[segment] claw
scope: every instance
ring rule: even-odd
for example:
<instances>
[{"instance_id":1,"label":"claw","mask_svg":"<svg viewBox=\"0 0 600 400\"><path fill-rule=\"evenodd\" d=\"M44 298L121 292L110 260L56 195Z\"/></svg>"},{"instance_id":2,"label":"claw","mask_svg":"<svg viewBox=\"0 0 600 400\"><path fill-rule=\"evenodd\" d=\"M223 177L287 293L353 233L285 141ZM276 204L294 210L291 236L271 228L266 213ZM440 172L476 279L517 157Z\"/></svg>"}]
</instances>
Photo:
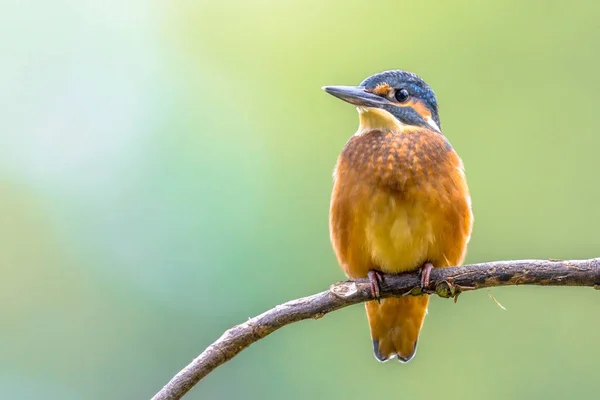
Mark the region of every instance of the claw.
<instances>
[{"instance_id":1,"label":"claw","mask_svg":"<svg viewBox=\"0 0 600 400\"><path fill-rule=\"evenodd\" d=\"M381 300L380 291L380 283L384 282L383 281L383 277L382 274L378 271L374 270L370 270L368 273L368 277L371 285L371 293L372 295L378 302L380 305L380 298Z\"/></svg>"},{"instance_id":2,"label":"claw","mask_svg":"<svg viewBox=\"0 0 600 400\"><path fill-rule=\"evenodd\" d=\"M431 271L433 267L432 263L428 262L423 265L423 266L420 271L421 279L421 289L427 289L430 283L430 277Z\"/></svg>"}]
</instances>

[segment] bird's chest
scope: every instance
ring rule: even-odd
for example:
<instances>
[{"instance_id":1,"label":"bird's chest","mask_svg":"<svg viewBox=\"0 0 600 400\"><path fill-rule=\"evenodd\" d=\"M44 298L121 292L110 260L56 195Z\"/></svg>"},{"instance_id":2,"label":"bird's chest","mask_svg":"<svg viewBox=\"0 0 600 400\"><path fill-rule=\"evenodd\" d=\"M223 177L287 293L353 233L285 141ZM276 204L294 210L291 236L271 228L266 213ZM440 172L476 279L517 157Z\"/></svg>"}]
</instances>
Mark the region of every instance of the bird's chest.
<instances>
[{"instance_id":1,"label":"bird's chest","mask_svg":"<svg viewBox=\"0 0 600 400\"><path fill-rule=\"evenodd\" d=\"M450 144L442 135L426 130L413 130L406 133L396 133L375 131L359 136L355 136L349 140L339 158L346 161L349 169L356 173L357 180L404 194L418 194L419 189L426 185L437 186L439 177L449 165L450 158L454 152Z\"/></svg>"},{"instance_id":2,"label":"bird's chest","mask_svg":"<svg viewBox=\"0 0 600 400\"><path fill-rule=\"evenodd\" d=\"M431 198L424 197L421 192L417 191L413 194L405 193L402 197L395 193L378 187L371 189L371 196L357 201L357 208L365 211L355 217L356 229L364 231L364 248L372 262L385 272L395 273L411 270L416 268L433 257L438 234L444 221L439 215L439 209L434 204Z\"/></svg>"},{"instance_id":3,"label":"bird's chest","mask_svg":"<svg viewBox=\"0 0 600 400\"><path fill-rule=\"evenodd\" d=\"M397 135L378 133L366 137L352 138L346 146L340 158L336 175L336 186L332 204L332 230L336 227L346 233L349 261L357 271L350 271L349 275L363 275L362 269L376 266L385 272L397 273L416 269L423 263L439 257L442 235L451 219L448 214L451 209L452 193L455 184L457 169L453 164L449 153L453 151L443 137L432 132L425 132L403 137ZM334 206L346 211L335 213Z\"/></svg>"}]
</instances>

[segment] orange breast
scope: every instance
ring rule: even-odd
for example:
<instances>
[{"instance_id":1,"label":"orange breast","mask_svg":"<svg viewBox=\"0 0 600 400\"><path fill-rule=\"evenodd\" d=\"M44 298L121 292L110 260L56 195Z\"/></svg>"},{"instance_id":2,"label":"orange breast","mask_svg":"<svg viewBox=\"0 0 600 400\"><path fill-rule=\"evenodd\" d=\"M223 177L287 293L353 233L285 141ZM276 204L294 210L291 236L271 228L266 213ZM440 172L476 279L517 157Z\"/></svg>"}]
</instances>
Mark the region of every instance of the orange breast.
<instances>
[{"instance_id":1,"label":"orange breast","mask_svg":"<svg viewBox=\"0 0 600 400\"><path fill-rule=\"evenodd\" d=\"M371 268L392 273L416 270L429 260L436 267L459 265L463 260L472 225L469 193L460 159L445 138L436 132L416 128L397 133L374 131L350 138L338 160L330 211L330 230L332 243L339 261L348 276L354 278L365 277Z\"/></svg>"}]
</instances>

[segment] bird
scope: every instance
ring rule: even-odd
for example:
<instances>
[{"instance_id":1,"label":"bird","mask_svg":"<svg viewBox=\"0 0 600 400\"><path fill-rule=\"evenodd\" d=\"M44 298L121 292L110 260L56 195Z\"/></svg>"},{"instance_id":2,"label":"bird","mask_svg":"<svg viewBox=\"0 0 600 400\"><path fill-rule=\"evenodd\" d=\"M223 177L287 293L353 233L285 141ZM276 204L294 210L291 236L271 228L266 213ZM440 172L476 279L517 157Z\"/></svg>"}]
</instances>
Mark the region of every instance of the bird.
<instances>
[{"instance_id":1,"label":"bird","mask_svg":"<svg viewBox=\"0 0 600 400\"><path fill-rule=\"evenodd\" d=\"M423 79L413 73L401 70L389 70L370 76L358 86L323 86L326 92L357 107L359 119L358 129L345 144L337 160L333 175L333 186L329 214L329 226L331 243L342 270L350 279L369 278L374 299L365 303L374 355L381 363L396 357L405 364L413 359L429 302L429 295L380 299L380 288L386 274L417 272L423 289L429 287L431 269L459 265L463 262L473 226L471 199L462 160L442 132L435 93Z\"/></svg>"}]
</instances>

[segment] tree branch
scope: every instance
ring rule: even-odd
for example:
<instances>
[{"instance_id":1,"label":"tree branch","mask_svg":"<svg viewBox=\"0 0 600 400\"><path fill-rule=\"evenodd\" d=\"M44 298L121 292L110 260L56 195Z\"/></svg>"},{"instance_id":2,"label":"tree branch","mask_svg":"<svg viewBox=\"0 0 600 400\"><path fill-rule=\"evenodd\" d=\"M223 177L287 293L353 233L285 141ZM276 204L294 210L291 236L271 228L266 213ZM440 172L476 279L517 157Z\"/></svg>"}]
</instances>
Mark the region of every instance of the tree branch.
<instances>
[{"instance_id":1,"label":"tree branch","mask_svg":"<svg viewBox=\"0 0 600 400\"><path fill-rule=\"evenodd\" d=\"M289 301L226 331L222 336L175 376L151 400L179 400L197 383L220 365L230 360L247 347L285 325L307 319L318 319L330 312L358 303L373 300L368 279L334 283L328 290L311 296ZM501 261L469 265L460 267L436 268L431 272L431 283L426 293L435 294L445 298L456 297L465 291L498 286L519 285L563 286L586 286L600 289L600 258L574 261L544 260ZM385 275L381 288L381 298L423 294L417 272L398 275Z\"/></svg>"}]
</instances>

